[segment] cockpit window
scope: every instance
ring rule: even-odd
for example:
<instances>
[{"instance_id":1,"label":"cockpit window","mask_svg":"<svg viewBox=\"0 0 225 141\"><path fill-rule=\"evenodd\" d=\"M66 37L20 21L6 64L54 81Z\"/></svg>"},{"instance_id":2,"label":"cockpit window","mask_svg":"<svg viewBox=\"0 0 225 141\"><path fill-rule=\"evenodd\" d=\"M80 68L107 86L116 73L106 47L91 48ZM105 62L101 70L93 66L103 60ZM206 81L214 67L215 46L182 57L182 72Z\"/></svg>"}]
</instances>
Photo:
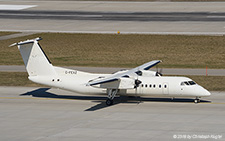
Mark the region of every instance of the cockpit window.
<instances>
[{"instance_id":1,"label":"cockpit window","mask_svg":"<svg viewBox=\"0 0 225 141\"><path fill-rule=\"evenodd\" d=\"M186 86L187 85L191 85L187 82L184 82Z\"/></svg>"},{"instance_id":2,"label":"cockpit window","mask_svg":"<svg viewBox=\"0 0 225 141\"><path fill-rule=\"evenodd\" d=\"M195 85L197 84L193 81L188 81L190 85Z\"/></svg>"},{"instance_id":3,"label":"cockpit window","mask_svg":"<svg viewBox=\"0 0 225 141\"><path fill-rule=\"evenodd\" d=\"M182 81L180 85L184 86L185 85L195 85L197 84L193 81L184 81L183 83Z\"/></svg>"}]
</instances>

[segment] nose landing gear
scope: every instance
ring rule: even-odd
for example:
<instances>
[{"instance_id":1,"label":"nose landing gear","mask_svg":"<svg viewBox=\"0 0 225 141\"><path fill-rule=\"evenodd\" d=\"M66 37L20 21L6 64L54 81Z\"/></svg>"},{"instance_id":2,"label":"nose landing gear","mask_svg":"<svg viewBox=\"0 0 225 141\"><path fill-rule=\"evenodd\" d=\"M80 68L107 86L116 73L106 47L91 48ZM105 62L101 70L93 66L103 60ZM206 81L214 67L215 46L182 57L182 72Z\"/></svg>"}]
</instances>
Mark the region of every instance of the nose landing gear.
<instances>
[{"instance_id":1,"label":"nose landing gear","mask_svg":"<svg viewBox=\"0 0 225 141\"><path fill-rule=\"evenodd\" d=\"M196 97L196 99L194 101L195 104L200 103L200 101L199 97Z\"/></svg>"}]
</instances>

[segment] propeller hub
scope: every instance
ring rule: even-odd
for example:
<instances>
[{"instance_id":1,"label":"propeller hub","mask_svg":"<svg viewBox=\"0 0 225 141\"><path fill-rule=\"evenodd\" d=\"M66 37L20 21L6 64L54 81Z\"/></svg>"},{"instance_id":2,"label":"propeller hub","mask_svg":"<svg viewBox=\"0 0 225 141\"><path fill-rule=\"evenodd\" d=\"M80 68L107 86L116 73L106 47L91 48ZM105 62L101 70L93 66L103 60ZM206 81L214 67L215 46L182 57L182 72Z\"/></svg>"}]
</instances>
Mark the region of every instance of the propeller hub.
<instances>
[{"instance_id":1,"label":"propeller hub","mask_svg":"<svg viewBox=\"0 0 225 141\"><path fill-rule=\"evenodd\" d=\"M136 79L135 82L135 87L137 88L142 82L140 80Z\"/></svg>"}]
</instances>

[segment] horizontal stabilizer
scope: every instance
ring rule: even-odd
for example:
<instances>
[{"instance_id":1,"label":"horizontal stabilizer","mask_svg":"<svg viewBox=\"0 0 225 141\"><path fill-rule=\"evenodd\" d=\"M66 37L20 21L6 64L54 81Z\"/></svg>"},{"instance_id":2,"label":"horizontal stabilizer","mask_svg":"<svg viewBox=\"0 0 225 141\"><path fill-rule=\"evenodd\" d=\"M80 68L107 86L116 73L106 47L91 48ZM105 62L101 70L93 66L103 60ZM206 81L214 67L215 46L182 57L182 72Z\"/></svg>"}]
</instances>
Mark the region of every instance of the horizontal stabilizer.
<instances>
[{"instance_id":1,"label":"horizontal stabilizer","mask_svg":"<svg viewBox=\"0 0 225 141\"><path fill-rule=\"evenodd\" d=\"M37 38L28 40L19 42L18 43L14 43L9 46L10 47L18 45L22 45L32 43L35 41L38 41L43 39L40 37Z\"/></svg>"}]
</instances>

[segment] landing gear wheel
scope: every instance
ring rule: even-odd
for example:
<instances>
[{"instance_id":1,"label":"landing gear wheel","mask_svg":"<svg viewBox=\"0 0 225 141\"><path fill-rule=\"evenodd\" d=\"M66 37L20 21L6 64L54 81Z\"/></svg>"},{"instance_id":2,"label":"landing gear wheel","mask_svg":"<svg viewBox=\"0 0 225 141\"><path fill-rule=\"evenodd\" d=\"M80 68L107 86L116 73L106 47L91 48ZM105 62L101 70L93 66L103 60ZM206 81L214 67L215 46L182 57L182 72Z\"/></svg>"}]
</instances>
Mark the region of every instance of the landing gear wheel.
<instances>
[{"instance_id":1,"label":"landing gear wheel","mask_svg":"<svg viewBox=\"0 0 225 141\"><path fill-rule=\"evenodd\" d=\"M113 105L113 100L109 99L106 100L106 105L108 106Z\"/></svg>"},{"instance_id":2,"label":"landing gear wheel","mask_svg":"<svg viewBox=\"0 0 225 141\"><path fill-rule=\"evenodd\" d=\"M195 99L194 102L195 104L200 103L200 99Z\"/></svg>"}]
</instances>

